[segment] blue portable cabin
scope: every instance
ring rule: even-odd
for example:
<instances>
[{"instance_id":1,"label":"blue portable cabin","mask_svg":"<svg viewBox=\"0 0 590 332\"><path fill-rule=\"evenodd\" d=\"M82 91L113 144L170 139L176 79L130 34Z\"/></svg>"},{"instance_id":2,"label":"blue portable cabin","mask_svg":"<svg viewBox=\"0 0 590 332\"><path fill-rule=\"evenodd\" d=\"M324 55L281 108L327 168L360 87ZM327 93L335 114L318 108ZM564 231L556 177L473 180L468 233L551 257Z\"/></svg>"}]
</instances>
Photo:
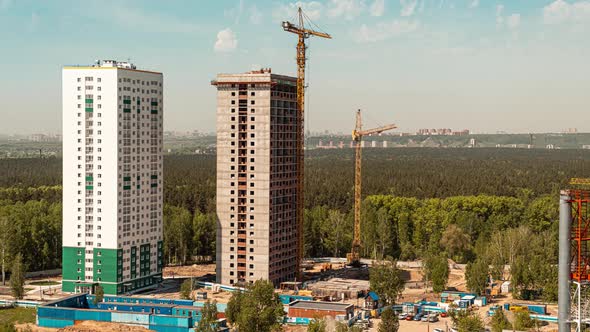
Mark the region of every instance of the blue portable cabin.
<instances>
[{"instance_id":1,"label":"blue portable cabin","mask_svg":"<svg viewBox=\"0 0 590 332\"><path fill-rule=\"evenodd\" d=\"M130 312L145 313L167 315L172 315L172 308L178 306L174 304L161 304L147 303L137 304L133 303L111 302L102 302L97 304L98 309L116 311L123 311Z\"/></svg>"},{"instance_id":2,"label":"blue portable cabin","mask_svg":"<svg viewBox=\"0 0 590 332\"><path fill-rule=\"evenodd\" d=\"M313 297L309 296L293 295L284 294L280 294L279 297L280 300L283 305L286 305L290 303L298 300L307 301L313 301Z\"/></svg>"},{"instance_id":3,"label":"blue portable cabin","mask_svg":"<svg viewBox=\"0 0 590 332\"><path fill-rule=\"evenodd\" d=\"M202 309L201 307L189 306L177 306L172 308L172 314L173 316L186 317L193 317L197 322L200 321L202 315L201 313Z\"/></svg>"},{"instance_id":4,"label":"blue portable cabin","mask_svg":"<svg viewBox=\"0 0 590 332\"><path fill-rule=\"evenodd\" d=\"M141 298L135 297L113 296L104 296L103 302L128 303L135 304L163 304L178 305L189 306L193 305L193 301L189 300L176 299L156 298ZM95 296L89 295L92 299Z\"/></svg>"},{"instance_id":5,"label":"blue portable cabin","mask_svg":"<svg viewBox=\"0 0 590 332\"><path fill-rule=\"evenodd\" d=\"M471 294L469 294L461 297L461 301L467 301L469 304L469 306L473 305L475 300L476 296Z\"/></svg>"},{"instance_id":6,"label":"blue portable cabin","mask_svg":"<svg viewBox=\"0 0 590 332\"><path fill-rule=\"evenodd\" d=\"M470 295L475 297L477 295L475 294L466 292L454 291L443 291L441 294L441 302L443 302L444 303L462 299L464 296L468 296Z\"/></svg>"},{"instance_id":7,"label":"blue portable cabin","mask_svg":"<svg viewBox=\"0 0 590 332\"><path fill-rule=\"evenodd\" d=\"M534 313L540 315L547 315L547 305L543 304L518 304L520 305L528 308L528 310L532 313Z\"/></svg>"},{"instance_id":8,"label":"blue portable cabin","mask_svg":"<svg viewBox=\"0 0 590 332\"><path fill-rule=\"evenodd\" d=\"M365 308L368 309L376 309L380 307L380 298L375 292L371 291L364 297L365 304Z\"/></svg>"}]
</instances>

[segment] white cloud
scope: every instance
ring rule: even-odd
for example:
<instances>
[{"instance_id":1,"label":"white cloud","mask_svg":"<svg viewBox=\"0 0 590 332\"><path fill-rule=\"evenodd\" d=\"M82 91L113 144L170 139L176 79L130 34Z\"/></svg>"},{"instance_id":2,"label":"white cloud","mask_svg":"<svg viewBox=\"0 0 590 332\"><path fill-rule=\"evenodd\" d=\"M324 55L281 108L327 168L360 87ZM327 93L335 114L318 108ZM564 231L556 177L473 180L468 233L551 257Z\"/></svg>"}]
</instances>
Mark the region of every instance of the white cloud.
<instances>
[{"instance_id":1,"label":"white cloud","mask_svg":"<svg viewBox=\"0 0 590 332\"><path fill-rule=\"evenodd\" d=\"M260 24L262 21L262 12L255 6L257 5L254 5L249 8L250 14L250 18L249 16L250 23L255 24Z\"/></svg>"},{"instance_id":2,"label":"white cloud","mask_svg":"<svg viewBox=\"0 0 590 332\"><path fill-rule=\"evenodd\" d=\"M584 0L571 3L571 4L564 0L557 0L543 8L543 18L545 24L578 23L583 23L585 22L590 23L590 1Z\"/></svg>"},{"instance_id":3,"label":"white cloud","mask_svg":"<svg viewBox=\"0 0 590 332\"><path fill-rule=\"evenodd\" d=\"M323 4L317 1L311 1L307 2L299 1L295 2L286 4L281 4L273 10L272 16L274 20L279 22L286 21L293 21L297 16L297 12L299 7L301 7L303 11L307 16L310 20L314 21L320 19L323 9Z\"/></svg>"},{"instance_id":4,"label":"white cloud","mask_svg":"<svg viewBox=\"0 0 590 332\"><path fill-rule=\"evenodd\" d=\"M477 8L479 5L479 0L472 0L469 5L469 8Z\"/></svg>"},{"instance_id":5,"label":"white cloud","mask_svg":"<svg viewBox=\"0 0 590 332\"><path fill-rule=\"evenodd\" d=\"M370 27L365 24L361 25L360 29L353 35L357 42L366 43L376 42L385 40L407 34L415 31L419 28L419 24L417 21L401 20L394 20L390 22L382 22Z\"/></svg>"},{"instance_id":6,"label":"white cloud","mask_svg":"<svg viewBox=\"0 0 590 332\"><path fill-rule=\"evenodd\" d=\"M412 16L413 15L418 3L418 0L400 0L401 10L401 16L404 17Z\"/></svg>"},{"instance_id":7,"label":"white cloud","mask_svg":"<svg viewBox=\"0 0 590 332\"><path fill-rule=\"evenodd\" d=\"M217 39L214 46L214 50L217 52L230 52L234 51L237 47L237 41L235 33L230 28L226 28L226 29L219 31L217 35Z\"/></svg>"},{"instance_id":8,"label":"white cloud","mask_svg":"<svg viewBox=\"0 0 590 332\"><path fill-rule=\"evenodd\" d=\"M518 28L520 24L521 18L520 14L513 14L507 17L506 23L507 27L513 30Z\"/></svg>"},{"instance_id":9,"label":"white cloud","mask_svg":"<svg viewBox=\"0 0 590 332\"><path fill-rule=\"evenodd\" d=\"M385 0L375 0L371 6L370 7L370 13L372 16L376 16L378 17L383 15L385 10Z\"/></svg>"},{"instance_id":10,"label":"white cloud","mask_svg":"<svg viewBox=\"0 0 590 332\"><path fill-rule=\"evenodd\" d=\"M365 2L361 0L330 0L328 14L328 16L333 17L342 17L347 20L351 20L357 17L362 13L366 6Z\"/></svg>"}]
</instances>

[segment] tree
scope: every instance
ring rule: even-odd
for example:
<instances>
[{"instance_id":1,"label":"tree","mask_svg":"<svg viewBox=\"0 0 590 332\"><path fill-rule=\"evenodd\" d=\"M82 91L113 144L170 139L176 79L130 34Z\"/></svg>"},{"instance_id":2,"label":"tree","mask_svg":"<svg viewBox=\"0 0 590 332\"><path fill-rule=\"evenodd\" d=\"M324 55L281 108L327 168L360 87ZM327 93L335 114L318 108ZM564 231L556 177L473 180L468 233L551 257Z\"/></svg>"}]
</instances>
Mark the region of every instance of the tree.
<instances>
[{"instance_id":1,"label":"tree","mask_svg":"<svg viewBox=\"0 0 590 332\"><path fill-rule=\"evenodd\" d=\"M226 308L225 315L229 323L235 326L237 324L239 317L241 304L245 295L243 291L237 290L233 292L231 297L228 303Z\"/></svg>"},{"instance_id":2,"label":"tree","mask_svg":"<svg viewBox=\"0 0 590 332\"><path fill-rule=\"evenodd\" d=\"M180 295L182 299L191 299L192 293L192 279L188 278L190 279L186 279L181 285L180 291Z\"/></svg>"},{"instance_id":3,"label":"tree","mask_svg":"<svg viewBox=\"0 0 590 332\"><path fill-rule=\"evenodd\" d=\"M3 322L5 323L0 323L0 332L17 332L17 330L13 323L7 322Z\"/></svg>"},{"instance_id":4,"label":"tree","mask_svg":"<svg viewBox=\"0 0 590 332\"><path fill-rule=\"evenodd\" d=\"M217 314L218 314L216 301L210 302L208 299L205 303L203 308L201 312L201 319L195 331L198 332L217 332Z\"/></svg>"},{"instance_id":5,"label":"tree","mask_svg":"<svg viewBox=\"0 0 590 332\"><path fill-rule=\"evenodd\" d=\"M343 322L338 322L336 323L335 332L361 332L363 331L362 328L361 328L357 326L350 326L349 328L348 324L347 324Z\"/></svg>"},{"instance_id":6,"label":"tree","mask_svg":"<svg viewBox=\"0 0 590 332\"><path fill-rule=\"evenodd\" d=\"M492 317L491 322L492 332L502 332L503 330L512 328L512 325L507 318L501 308L498 308Z\"/></svg>"},{"instance_id":7,"label":"tree","mask_svg":"<svg viewBox=\"0 0 590 332\"><path fill-rule=\"evenodd\" d=\"M11 287L13 297L16 299L22 299L24 295L25 269L22 262L22 258L21 254L17 254L14 259L11 269L10 287Z\"/></svg>"},{"instance_id":8,"label":"tree","mask_svg":"<svg viewBox=\"0 0 590 332\"><path fill-rule=\"evenodd\" d=\"M275 293L273 284L269 281L260 279L253 284L247 287L246 294L241 294L241 292L234 292L227 307L226 315L233 325L238 328L240 332L265 332L276 331L281 328L285 313L281 302L277 294Z\"/></svg>"},{"instance_id":9,"label":"tree","mask_svg":"<svg viewBox=\"0 0 590 332\"><path fill-rule=\"evenodd\" d=\"M533 319L531 318L529 313L526 311L522 311L520 312L516 312L514 316L514 329L519 330L526 330L530 328L534 327L535 324Z\"/></svg>"},{"instance_id":10,"label":"tree","mask_svg":"<svg viewBox=\"0 0 590 332\"><path fill-rule=\"evenodd\" d=\"M315 318L314 319L310 321L308 325L307 332L326 332L327 325L325 319Z\"/></svg>"},{"instance_id":11,"label":"tree","mask_svg":"<svg viewBox=\"0 0 590 332\"><path fill-rule=\"evenodd\" d=\"M5 285L6 269L6 265L9 260L9 253L11 245L11 236L12 232L9 228L10 224L8 221L8 217L2 215L2 210L0 206L0 259L1 269L2 285Z\"/></svg>"},{"instance_id":12,"label":"tree","mask_svg":"<svg viewBox=\"0 0 590 332\"><path fill-rule=\"evenodd\" d=\"M390 308L387 308L382 312L381 317L381 322L379 325L378 332L397 332L399 329L399 323L398 318L394 311Z\"/></svg>"},{"instance_id":13,"label":"tree","mask_svg":"<svg viewBox=\"0 0 590 332\"><path fill-rule=\"evenodd\" d=\"M193 236L194 254L201 256L215 255L215 248L216 238L215 234L216 230L216 214L212 213L204 214L197 210L196 209L193 219Z\"/></svg>"},{"instance_id":14,"label":"tree","mask_svg":"<svg viewBox=\"0 0 590 332\"><path fill-rule=\"evenodd\" d=\"M489 265L483 259L479 258L475 262L467 264L465 277L466 275L467 288L471 291L477 293L478 295L482 295L486 289L489 272Z\"/></svg>"},{"instance_id":15,"label":"tree","mask_svg":"<svg viewBox=\"0 0 590 332\"><path fill-rule=\"evenodd\" d=\"M449 272L448 259L443 255L433 255L431 254L423 261L426 280L431 283L434 292L439 293L443 291L446 287L448 280Z\"/></svg>"},{"instance_id":16,"label":"tree","mask_svg":"<svg viewBox=\"0 0 590 332\"><path fill-rule=\"evenodd\" d=\"M381 305L391 305L395 304L397 299L404 288L405 284L401 277L401 273L397 266L395 261L391 260L379 262L374 262L369 272L370 284L370 288L380 297Z\"/></svg>"},{"instance_id":17,"label":"tree","mask_svg":"<svg viewBox=\"0 0 590 332\"><path fill-rule=\"evenodd\" d=\"M463 231L463 229L455 224L449 224L443 233L440 242L441 246L445 248L448 253L454 260L461 261L465 258L467 250L469 250L471 241L470 236Z\"/></svg>"},{"instance_id":18,"label":"tree","mask_svg":"<svg viewBox=\"0 0 590 332\"><path fill-rule=\"evenodd\" d=\"M95 305L103 301L104 297L104 290L102 286L101 285L97 285L95 289L95 296L94 301L93 301Z\"/></svg>"},{"instance_id":19,"label":"tree","mask_svg":"<svg viewBox=\"0 0 590 332\"><path fill-rule=\"evenodd\" d=\"M328 214L328 219L325 225L328 236L326 240L327 246L332 250L331 254L335 257L340 257L343 253L342 249L343 247L344 238L346 222L345 215L337 210L330 210Z\"/></svg>"},{"instance_id":20,"label":"tree","mask_svg":"<svg viewBox=\"0 0 590 332\"><path fill-rule=\"evenodd\" d=\"M484 330L484 324L481 318L477 313L473 313L463 310L452 310L450 312L453 323L456 327L459 332L478 332Z\"/></svg>"}]
</instances>

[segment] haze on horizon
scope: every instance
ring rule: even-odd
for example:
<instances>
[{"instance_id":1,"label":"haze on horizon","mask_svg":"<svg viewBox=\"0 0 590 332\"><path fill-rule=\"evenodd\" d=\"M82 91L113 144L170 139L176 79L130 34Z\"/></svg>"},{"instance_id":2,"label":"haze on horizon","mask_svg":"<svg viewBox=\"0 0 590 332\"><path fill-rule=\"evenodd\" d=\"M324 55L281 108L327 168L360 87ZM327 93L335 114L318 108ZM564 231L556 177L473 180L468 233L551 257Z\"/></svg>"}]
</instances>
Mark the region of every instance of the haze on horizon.
<instances>
[{"instance_id":1,"label":"haze on horizon","mask_svg":"<svg viewBox=\"0 0 590 332\"><path fill-rule=\"evenodd\" d=\"M487 0L359 0L278 1L229 0L200 2L187 0L152 2L135 0L117 1L87 1L59 0L48 2L29 0L0 0L0 38L3 42L0 87L0 133L19 134L61 131L61 66L71 64L90 64L97 59L131 60L139 67L163 72L165 83L165 130L213 132L215 128L215 90L209 83L220 72L242 72L259 67L271 67L275 73L295 75L295 37L281 30L280 21L294 19L297 6L301 5L315 23L334 36L333 40L310 39L306 120L308 131L348 132L354 126L354 110L363 108L367 126L396 122L404 133L421 128L468 128L477 132L554 132L573 127L585 132L590 131L590 96L586 91L590 85L590 44L586 41L590 26L590 0L549 0L527 1Z\"/></svg>"}]
</instances>

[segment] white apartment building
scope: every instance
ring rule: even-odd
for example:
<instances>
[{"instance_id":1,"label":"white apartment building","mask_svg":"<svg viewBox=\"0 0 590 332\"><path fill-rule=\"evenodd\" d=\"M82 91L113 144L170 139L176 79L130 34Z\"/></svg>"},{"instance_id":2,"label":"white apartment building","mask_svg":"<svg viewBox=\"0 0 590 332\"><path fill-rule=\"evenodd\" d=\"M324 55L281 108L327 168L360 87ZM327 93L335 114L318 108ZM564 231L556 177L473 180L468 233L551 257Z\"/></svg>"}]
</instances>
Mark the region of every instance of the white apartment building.
<instances>
[{"instance_id":1,"label":"white apartment building","mask_svg":"<svg viewBox=\"0 0 590 332\"><path fill-rule=\"evenodd\" d=\"M140 70L130 63L105 60L89 66L67 66L63 68L62 87L63 119L63 290L67 292L93 291L99 283L107 294L120 294L155 286L161 280L163 227L162 219L163 199L163 73Z\"/></svg>"}]
</instances>

